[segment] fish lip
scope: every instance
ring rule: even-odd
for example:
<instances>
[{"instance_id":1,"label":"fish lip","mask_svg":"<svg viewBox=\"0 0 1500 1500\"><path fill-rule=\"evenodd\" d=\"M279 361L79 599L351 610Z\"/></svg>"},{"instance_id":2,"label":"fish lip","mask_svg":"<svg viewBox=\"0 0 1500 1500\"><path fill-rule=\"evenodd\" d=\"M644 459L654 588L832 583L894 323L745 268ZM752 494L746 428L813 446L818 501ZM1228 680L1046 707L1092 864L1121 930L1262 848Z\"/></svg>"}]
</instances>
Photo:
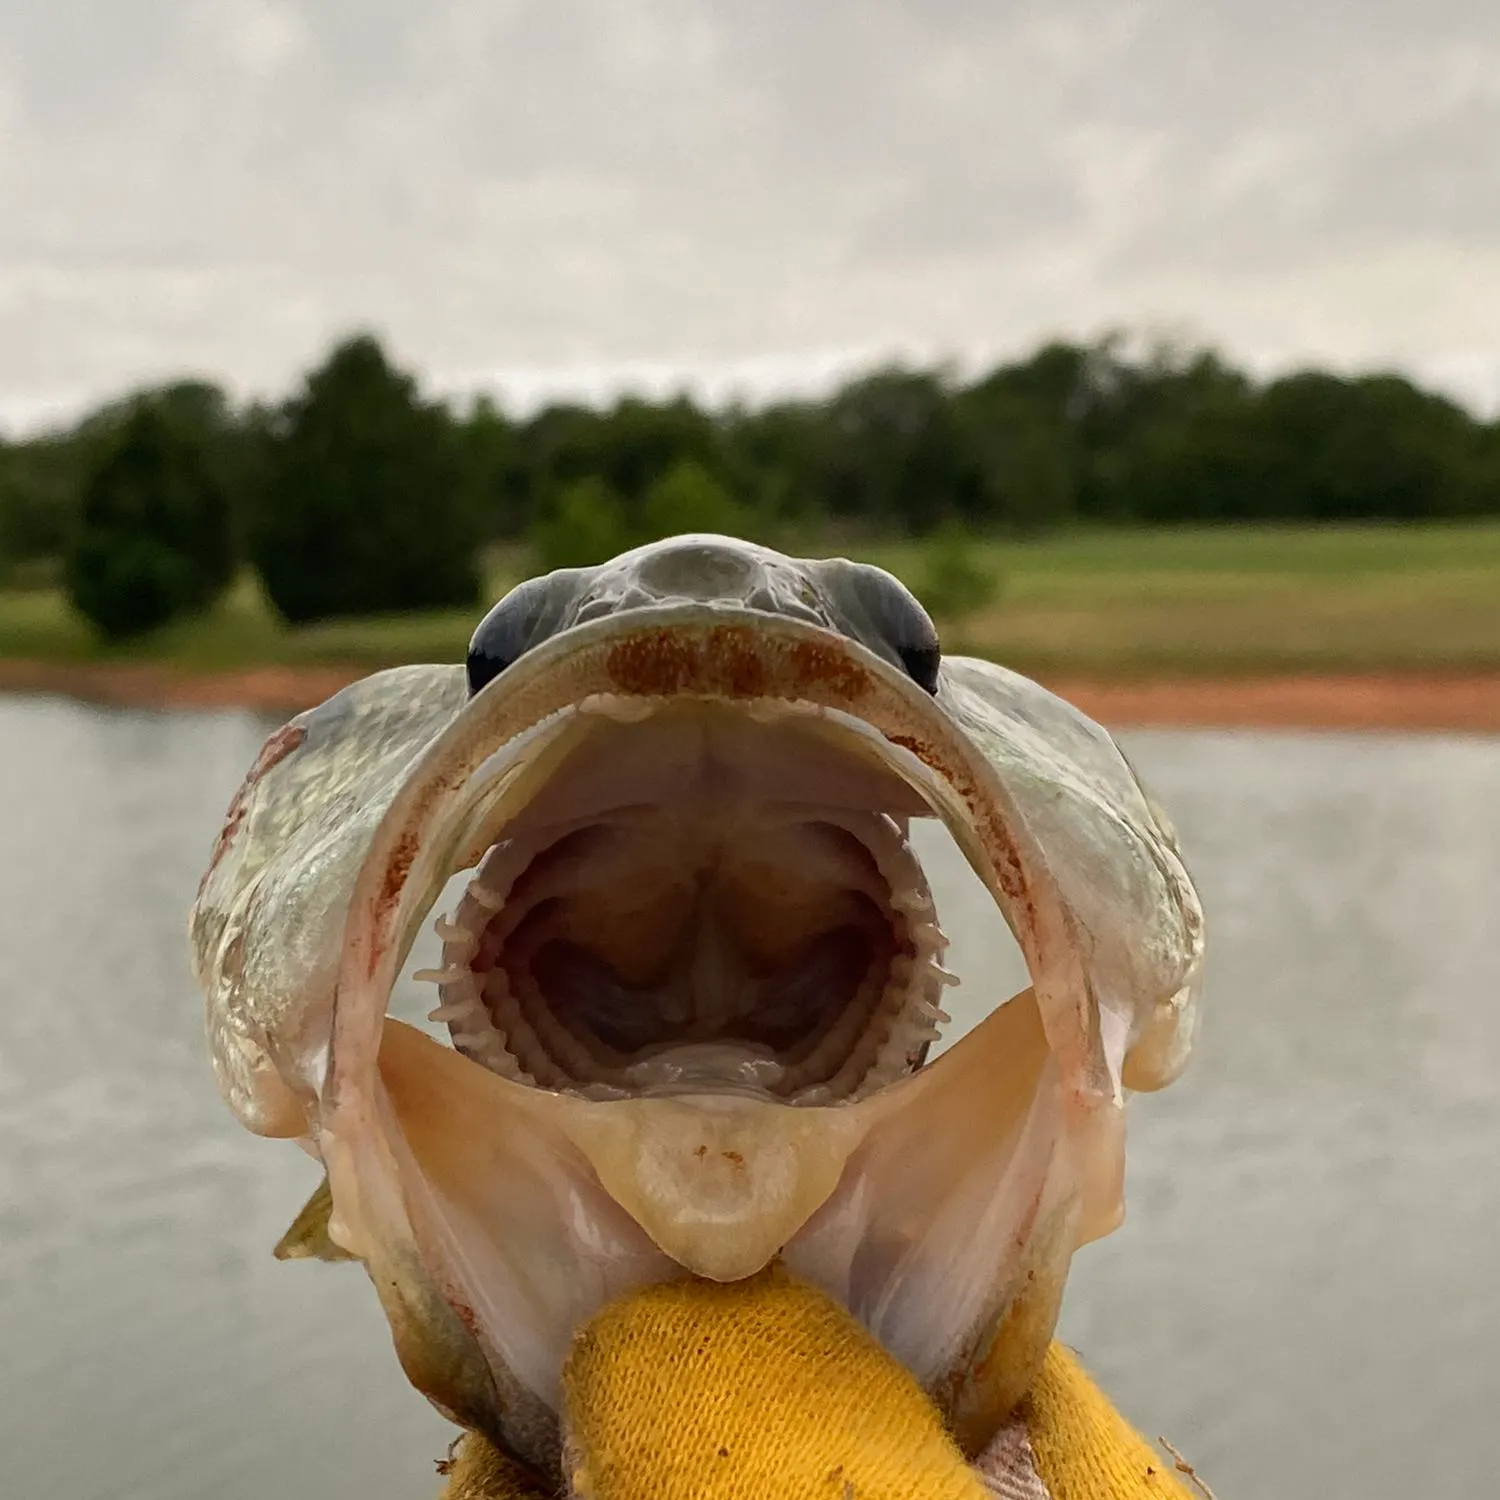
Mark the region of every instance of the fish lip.
<instances>
[{"instance_id":1,"label":"fish lip","mask_svg":"<svg viewBox=\"0 0 1500 1500\"><path fill-rule=\"evenodd\" d=\"M411 937L402 931L411 877L438 811L492 754L589 696L585 689L632 698L748 702L764 698L812 705L881 734L892 763L926 783L917 789L947 805L937 807L1011 925L1028 968L1046 1028L1076 1106L1085 1110L1119 1102L1118 1069L1108 1066L1090 1019L1097 1010L1071 916L1048 873L1045 853L1030 836L1002 781L935 698L877 653L837 631L794 618L723 603L694 601L638 608L576 624L530 650L474 696L411 767L375 832L356 882L345 922L320 1099L325 1123L337 1114L345 1094L366 1094L374 1077L388 998Z\"/></svg>"}]
</instances>

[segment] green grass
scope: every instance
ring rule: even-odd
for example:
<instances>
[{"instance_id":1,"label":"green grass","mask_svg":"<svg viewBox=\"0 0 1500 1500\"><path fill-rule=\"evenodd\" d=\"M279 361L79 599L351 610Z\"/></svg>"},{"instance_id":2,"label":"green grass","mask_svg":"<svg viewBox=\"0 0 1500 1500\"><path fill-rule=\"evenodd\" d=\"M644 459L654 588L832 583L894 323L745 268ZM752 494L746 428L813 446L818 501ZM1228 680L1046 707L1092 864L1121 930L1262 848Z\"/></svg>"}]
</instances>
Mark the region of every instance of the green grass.
<instances>
[{"instance_id":1,"label":"green grass","mask_svg":"<svg viewBox=\"0 0 1500 1500\"><path fill-rule=\"evenodd\" d=\"M1070 533L1024 543L978 542L1003 576L999 601L963 621L944 622L948 647L989 655L1029 671L1118 677L1172 674L1241 674L1280 670L1500 669L1500 524L1442 527L1293 529L1275 528ZM338 621L295 630L284 627L267 608L252 579L246 579L210 612L123 647L103 648L55 590L0 591L0 656L64 660L145 659L205 670L270 663L352 663L370 667L412 660L460 660L477 614L463 611ZM914 581L925 566L921 543L874 542L846 549ZM524 558L511 554L496 559L489 585L494 598L524 573Z\"/></svg>"},{"instance_id":2,"label":"green grass","mask_svg":"<svg viewBox=\"0 0 1500 1500\"><path fill-rule=\"evenodd\" d=\"M476 611L448 611L337 620L294 629L284 625L267 606L254 578L246 575L210 612L175 622L147 636L118 646L99 642L58 590L0 591L0 657L68 661L166 661L198 672L266 664L356 663L373 667L415 660L460 660L477 618ZM497 592L508 585L497 578Z\"/></svg>"},{"instance_id":3,"label":"green grass","mask_svg":"<svg viewBox=\"0 0 1500 1500\"><path fill-rule=\"evenodd\" d=\"M1291 529L1273 527L1073 534L1027 544L989 545L1006 581L998 604L944 631L949 647L988 655L1030 671L1108 676L1215 675L1291 671L1458 670L1500 668L1500 524L1464 527ZM920 576L920 554L909 544L870 549L870 558L903 575Z\"/></svg>"}]
</instances>

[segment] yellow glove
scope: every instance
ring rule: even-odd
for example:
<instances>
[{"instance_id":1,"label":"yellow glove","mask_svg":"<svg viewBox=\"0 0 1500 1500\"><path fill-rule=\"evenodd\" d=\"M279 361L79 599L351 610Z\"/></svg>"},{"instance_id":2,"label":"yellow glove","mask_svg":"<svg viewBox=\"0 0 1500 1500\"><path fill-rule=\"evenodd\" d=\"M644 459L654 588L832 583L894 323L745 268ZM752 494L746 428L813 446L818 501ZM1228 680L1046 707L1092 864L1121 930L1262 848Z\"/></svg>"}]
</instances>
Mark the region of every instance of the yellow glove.
<instances>
[{"instance_id":1,"label":"yellow glove","mask_svg":"<svg viewBox=\"0 0 1500 1500\"><path fill-rule=\"evenodd\" d=\"M567 1477L577 1500L956 1500L1183 1500L1189 1496L1160 1457L1122 1420L1069 1354L1054 1344L1030 1397L972 1468L966 1463L921 1387L844 1310L815 1290L774 1271L731 1286L690 1280L641 1290L604 1309L577 1337L564 1376ZM549 1491L472 1433L455 1456L443 1500L541 1500Z\"/></svg>"}]
</instances>

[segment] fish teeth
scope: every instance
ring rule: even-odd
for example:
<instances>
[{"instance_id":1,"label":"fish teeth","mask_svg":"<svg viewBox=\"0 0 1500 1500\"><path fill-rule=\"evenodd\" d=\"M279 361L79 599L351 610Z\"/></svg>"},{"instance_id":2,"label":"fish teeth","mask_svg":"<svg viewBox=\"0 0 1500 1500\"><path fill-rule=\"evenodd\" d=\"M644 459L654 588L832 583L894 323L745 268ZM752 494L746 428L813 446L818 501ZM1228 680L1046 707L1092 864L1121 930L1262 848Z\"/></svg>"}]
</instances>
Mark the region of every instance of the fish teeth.
<instances>
[{"instance_id":1,"label":"fish teeth","mask_svg":"<svg viewBox=\"0 0 1500 1500\"><path fill-rule=\"evenodd\" d=\"M530 1082L530 1077L517 1067L498 1033L491 1030L474 1033L452 1033L455 1046L491 1070L524 1082Z\"/></svg>"},{"instance_id":2,"label":"fish teeth","mask_svg":"<svg viewBox=\"0 0 1500 1500\"><path fill-rule=\"evenodd\" d=\"M417 983L433 983L441 986L457 984L472 973L466 965L452 964L439 968L428 968L414 971L412 978Z\"/></svg>"},{"instance_id":3,"label":"fish teeth","mask_svg":"<svg viewBox=\"0 0 1500 1500\"><path fill-rule=\"evenodd\" d=\"M605 1102L629 1098L633 1096L627 1091L602 1082L589 1083L578 1091L583 1098L598 1102Z\"/></svg>"},{"instance_id":4,"label":"fish teeth","mask_svg":"<svg viewBox=\"0 0 1500 1500\"><path fill-rule=\"evenodd\" d=\"M450 1022L450 1034L456 1048L504 1078L530 1086L536 1086L537 1077L522 1065L509 1046L506 1033L497 1026L483 1001L474 995L465 1005L443 1006L433 1013L431 1019ZM460 1028L457 1022L468 1022L467 1027Z\"/></svg>"},{"instance_id":5,"label":"fish teeth","mask_svg":"<svg viewBox=\"0 0 1500 1500\"><path fill-rule=\"evenodd\" d=\"M605 717L619 723L628 724L638 723L650 717L657 711L660 701L609 693L595 693L584 698L575 707L579 713Z\"/></svg>"},{"instance_id":6,"label":"fish teeth","mask_svg":"<svg viewBox=\"0 0 1500 1500\"><path fill-rule=\"evenodd\" d=\"M753 722L764 724L774 723L787 716L792 705L783 705L779 700L753 699L743 702L742 710Z\"/></svg>"},{"instance_id":7,"label":"fish teeth","mask_svg":"<svg viewBox=\"0 0 1500 1500\"><path fill-rule=\"evenodd\" d=\"M480 878L476 877L468 886L466 892L466 899L488 912L498 911L504 904L507 893L498 893L483 884Z\"/></svg>"},{"instance_id":8,"label":"fish teeth","mask_svg":"<svg viewBox=\"0 0 1500 1500\"><path fill-rule=\"evenodd\" d=\"M624 1082L625 1059L593 1037L577 1036L536 990L528 956L541 936L533 931L515 948L519 925L538 893L530 888L523 904L510 899L530 860L527 845L506 840L494 845L479 861L456 908L433 923L442 948L440 966L416 972L416 981L437 984L441 999L428 1020L446 1026L456 1048L499 1075L524 1084L603 1101L634 1096ZM937 1003L945 987L960 983L939 961L949 947L922 870L902 826L884 814L835 813L827 819L856 837L873 860L869 893L878 893L891 919L895 949L881 972L867 972L843 1015L834 1020L806 1058L788 1068L772 1092L800 1105L830 1105L864 1097L908 1074L914 1060L952 1019ZM627 722L649 716L652 705L611 695L596 695L586 706L590 713Z\"/></svg>"},{"instance_id":9,"label":"fish teeth","mask_svg":"<svg viewBox=\"0 0 1500 1500\"><path fill-rule=\"evenodd\" d=\"M427 1019L434 1023L446 1023L451 1021L467 1019L473 1015L475 1002L471 997L459 1002L445 1002L428 1013Z\"/></svg>"},{"instance_id":10,"label":"fish teeth","mask_svg":"<svg viewBox=\"0 0 1500 1500\"><path fill-rule=\"evenodd\" d=\"M522 1009L517 997L512 993L503 970L498 968L489 972L483 992L487 1014L494 1031L527 1079L522 1081L540 1082L546 1088L567 1087L575 1082L559 1066Z\"/></svg>"},{"instance_id":11,"label":"fish teeth","mask_svg":"<svg viewBox=\"0 0 1500 1500\"><path fill-rule=\"evenodd\" d=\"M920 952L927 954L935 953L946 946L946 937L934 921L922 921L913 924L910 930L912 940Z\"/></svg>"},{"instance_id":12,"label":"fish teeth","mask_svg":"<svg viewBox=\"0 0 1500 1500\"><path fill-rule=\"evenodd\" d=\"M559 1070L571 1080L582 1081L597 1070L598 1062L589 1052L560 1022L543 999L530 1020L533 1033L549 1058Z\"/></svg>"}]
</instances>

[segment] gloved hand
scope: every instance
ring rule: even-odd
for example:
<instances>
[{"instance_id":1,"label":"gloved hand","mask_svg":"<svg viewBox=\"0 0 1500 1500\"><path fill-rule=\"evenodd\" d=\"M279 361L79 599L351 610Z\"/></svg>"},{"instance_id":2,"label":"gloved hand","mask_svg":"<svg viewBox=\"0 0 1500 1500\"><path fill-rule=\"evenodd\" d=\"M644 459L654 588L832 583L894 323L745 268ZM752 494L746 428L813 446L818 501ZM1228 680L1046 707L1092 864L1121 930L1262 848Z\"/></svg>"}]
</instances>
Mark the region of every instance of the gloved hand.
<instances>
[{"instance_id":1,"label":"gloved hand","mask_svg":"<svg viewBox=\"0 0 1500 1500\"><path fill-rule=\"evenodd\" d=\"M971 1468L950 1439L938 1412L915 1382L843 1309L812 1288L775 1270L730 1286L692 1280L644 1289L607 1307L577 1335L564 1375L567 1481L576 1500L984 1500L1190 1500L1168 1464L1128 1427L1068 1353L1054 1344L1031 1395ZM471 1433L456 1452L443 1500L541 1500L552 1491Z\"/></svg>"}]
</instances>

